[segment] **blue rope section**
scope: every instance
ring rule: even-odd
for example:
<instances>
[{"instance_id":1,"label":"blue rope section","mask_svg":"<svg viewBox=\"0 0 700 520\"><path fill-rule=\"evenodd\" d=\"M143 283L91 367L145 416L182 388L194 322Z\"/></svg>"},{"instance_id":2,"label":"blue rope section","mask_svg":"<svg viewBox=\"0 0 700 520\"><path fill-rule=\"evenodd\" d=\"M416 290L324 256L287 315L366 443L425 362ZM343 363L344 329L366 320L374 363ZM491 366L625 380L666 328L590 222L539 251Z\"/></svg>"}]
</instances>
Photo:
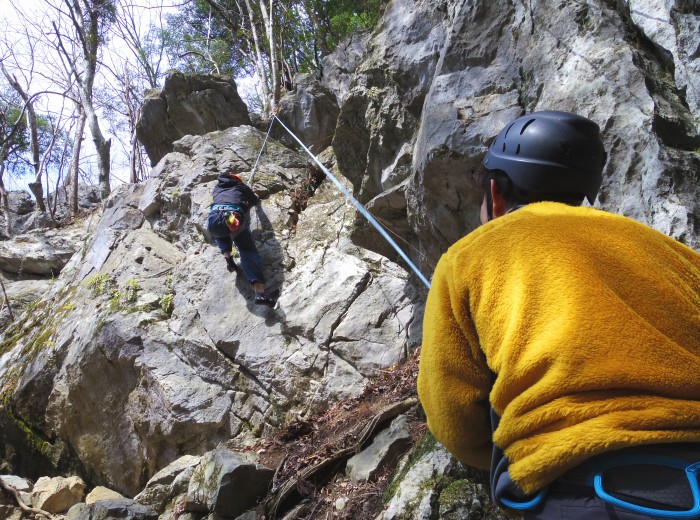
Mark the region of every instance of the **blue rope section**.
<instances>
[{"instance_id":1,"label":"blue rope section","mask_svg":"<svg viewBox=\"0 0 700 520\"><path fill-rule=\"evenodd\" d=\"M273 123L275 118L282 126L300 145L309 155L322 170L333 182L341 192L367 219L407 263L429 290L431 286L427 279L395 242L386 232L360 202L356 200L338 180L312 153L296 135L292 133L276 115L273 115Z\"/></svg>"}]
</instances>

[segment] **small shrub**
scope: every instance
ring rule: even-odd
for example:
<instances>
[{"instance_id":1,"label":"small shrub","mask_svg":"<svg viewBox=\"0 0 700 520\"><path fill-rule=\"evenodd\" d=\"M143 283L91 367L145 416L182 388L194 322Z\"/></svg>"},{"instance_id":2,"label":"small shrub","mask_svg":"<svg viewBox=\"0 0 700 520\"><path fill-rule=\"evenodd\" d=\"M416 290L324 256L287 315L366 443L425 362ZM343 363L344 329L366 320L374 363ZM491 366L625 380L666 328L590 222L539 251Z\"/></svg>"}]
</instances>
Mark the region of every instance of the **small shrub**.
<instances>
[{"instance_id":1,"label":"small shrub","mask_svg":"<svg viewBox=\"0 0 700 520\"><path fill-rule=\"evenodd\" d=\"M117 289L112 289L110 294L109 307L110 311L115 311L119 309L123 293Z\"/></svg>"},{"instance_id":2,"label":"small shrub","mask_svg":"<svg viewBox=\"0 0 700 520\"><path fill-rule=\"evenodd\" d=\"M168 316L172 315L174 308L174 302L173 304L174 294L172 293L168 293L159 299L159 305L162 311L166 313Z\"/></svg>"},{"instance_id":3,"label":"small shrub","mask_svg":"<svg viewBox=\"0 0 700 520\"><path fill-rule=\"evenodd\" d=\"M124 294L124 301L128 303L135 303L137 300L140 287L137 281L132 279L133 280L128 280L126 284L126 288Z\"/></svg>"},{"instance_id":4,"label":"small shrub","mask_svg":"<svg viewBox=\"0 0 700 520\"><path fill-rule=\"evenodd\" d=\"M109 274L97 274L87 279L83 283L91 292L93 296L100 296L104 294L107 288L109 281Z\"/></svg>"}]
</instances>

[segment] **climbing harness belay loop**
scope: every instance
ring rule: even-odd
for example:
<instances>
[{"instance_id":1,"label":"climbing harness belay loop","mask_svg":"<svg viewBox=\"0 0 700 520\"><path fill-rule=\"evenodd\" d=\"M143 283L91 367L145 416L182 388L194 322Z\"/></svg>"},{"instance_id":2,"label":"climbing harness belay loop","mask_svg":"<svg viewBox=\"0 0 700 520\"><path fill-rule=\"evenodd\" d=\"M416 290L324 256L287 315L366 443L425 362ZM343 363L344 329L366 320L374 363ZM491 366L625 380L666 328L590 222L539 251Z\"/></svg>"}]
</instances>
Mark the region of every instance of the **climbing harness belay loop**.
<instances>
[{"instance_id":1,"label":"climbing harness belay loop","mask_svg":"<svg viewBox=\"0 0 700 520\"><path fill-rule=\"evenodd\" d=\"M519 511L526 511L534 508L541 503L544 499L547 493L547 488L545 487L538 492L533 498L525 501L517 501L502 497L498 498L502 504L511 509Z\"/></svg>"}]
</instances>

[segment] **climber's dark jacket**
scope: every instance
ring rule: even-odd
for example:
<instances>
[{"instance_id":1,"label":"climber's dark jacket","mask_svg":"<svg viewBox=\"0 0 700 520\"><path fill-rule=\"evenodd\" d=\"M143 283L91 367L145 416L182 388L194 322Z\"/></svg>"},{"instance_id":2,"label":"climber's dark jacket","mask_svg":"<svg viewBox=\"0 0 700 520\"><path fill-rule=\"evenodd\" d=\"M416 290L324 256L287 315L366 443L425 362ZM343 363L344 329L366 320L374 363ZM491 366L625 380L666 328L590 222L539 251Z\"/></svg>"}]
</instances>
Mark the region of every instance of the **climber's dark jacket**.
<instances>
[{"instance_id":1,"label":"climber's dark jacket","mask_svg":"<svg viewBox=\"0 0 700 520\"><path fill-rule=\"evenodd\" d=\"M213 191L212 196L214 205L223 204L233 204L240 205L246 213L252 206L257 204L259 200L251 188L237 178L231 177L228 173L223 173L218 176L218 182Z\"/></svg>"}]
</instances>

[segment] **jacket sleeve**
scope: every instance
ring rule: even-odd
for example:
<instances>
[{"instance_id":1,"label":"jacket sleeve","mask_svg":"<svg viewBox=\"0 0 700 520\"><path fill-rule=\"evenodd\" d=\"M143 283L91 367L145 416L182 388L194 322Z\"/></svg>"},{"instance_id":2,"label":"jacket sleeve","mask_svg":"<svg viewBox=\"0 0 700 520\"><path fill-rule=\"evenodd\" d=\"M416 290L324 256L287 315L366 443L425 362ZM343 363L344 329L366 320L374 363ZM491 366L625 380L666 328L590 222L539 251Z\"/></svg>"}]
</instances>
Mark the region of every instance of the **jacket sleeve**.
<instances>
[{"instance_id":1,"label":"jacket sleeve","mask_svg":"<svg viewBox=\"0 0 700 520\"><path fill-rule=\"evenodd\" d=\"M465 284L453 277L454 271L449 260L443 256L435 271L426 305L423 328L423 338L418 377L418 394L427 418L428 427L438 441L459 460L466 464L488 470L490 463L492 445L489 398L492 376L479 345L477 334L469 312L468 289Z\"/></svg>"},{"instance_id":2,"label":"jacket sleeve","mask_svg":"<svg viewBox=\"0 0 700 520\"><path fill-rule=\"evenodd\" d=\"M246 203L248 207L252 207L257 205L260 201L260 200L253 190L249 186L244 184L242 187L245 195Z\"/></svg>"}]
</instances>

